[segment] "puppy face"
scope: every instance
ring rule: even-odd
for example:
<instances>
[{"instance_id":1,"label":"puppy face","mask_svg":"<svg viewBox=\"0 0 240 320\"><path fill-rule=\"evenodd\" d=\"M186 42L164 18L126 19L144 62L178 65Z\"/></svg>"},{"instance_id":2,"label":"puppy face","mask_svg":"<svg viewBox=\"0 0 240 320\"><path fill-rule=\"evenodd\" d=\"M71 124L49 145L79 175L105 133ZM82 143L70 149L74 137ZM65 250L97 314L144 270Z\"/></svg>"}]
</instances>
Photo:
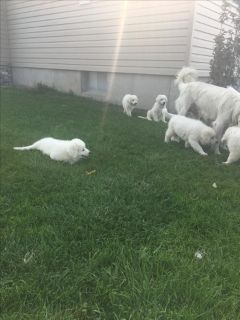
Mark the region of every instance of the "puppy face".
<instances>
[{"instance_id":1,"label":"puppy face","mask_svg":"<svg viewBox=\"0 0 240 320\"><path fill-rule=\"evenodd\" d=\"M73 139L71 142L70 147L70 151L71 155L75 158L87 157L89 155L90 151L87 149L85 144L82 140L78 139Z\"/></svg>"},{"instance_id":2,"label":"puppy face","mask_svg":"<svg viewBox=\"0 0 240 320\"><path fill-rule=\"evenodd\" d=\"M136 104L137 106L138 101L138 97L135 95L131 95L130 99L129 103L130 101L130 104L135 106Z\"/></svg>"},{"instance_id":3,"label":"puppy face","mask_svg":"<svg viewBox=\"0 0 240 320\"><path fill-rule=\"evenodd\" d=\"M164 95L158 95L156 99L156 101L161 107L165 107L167 103L168 100L166 96Z\"/></svg>"},{"instance_id":4,"label":"puppy face","mask_svg":"<svg viewBox=\"0 0 240 320\"><path fill-rule=\"evenodd\" d=\"M215 131L211 128L209 127L208 129L204 130L204 131L201 136L201 143L204 145L214 145L218 142L217 140Z\"/></svg>"}]
</instances>

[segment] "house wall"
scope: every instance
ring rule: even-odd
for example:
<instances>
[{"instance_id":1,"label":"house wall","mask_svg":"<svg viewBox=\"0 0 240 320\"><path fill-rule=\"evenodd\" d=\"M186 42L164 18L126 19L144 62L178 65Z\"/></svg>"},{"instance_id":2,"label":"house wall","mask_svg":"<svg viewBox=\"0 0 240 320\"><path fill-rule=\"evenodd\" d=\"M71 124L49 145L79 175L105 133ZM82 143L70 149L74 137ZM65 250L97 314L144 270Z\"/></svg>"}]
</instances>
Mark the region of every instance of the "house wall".
<instances>
[{"instance_id":1,"label":"house wall","mask_svg":"<svg viewBox=\"0 0 240 320\"><path fill-rule=\"evenodd\" d=\"M63 0L59 1L49 0L33 0L29 1L11 0L8 4L8 24L13 66L65 70L130 73L165 75L175 75L176 71L185 63L187 54L189 39L189 23L191 19L192 1L187 0L137 1L95 1Z\"/></svg>"},{"instance_id":2,"label":"house wall","mask_svg":"<svg viewBox=\"0 0 240 320\"><path fill-rule=\"evenodd\" d=\"M14 80L15 84L33 86L40 82L64 91L72 91L77 94L120 103L123 95L131 92L139 95L141 108L148 108L153 104L155 96L160 93L166 94L172 105L176 94L173 83L175 74L189 60L189 43L191 35L191 28L193 7L194 1L185 0L139 1L127 1L63 0L59 1L51 0L10 0L8 4L8 24Z\"/></svg>"},{"instance_id":3,"label":"house wall","mask_svg":"<svg viewBox=\"0 0 240 320\"><path fill-rule=\"evenodd\" d=\"M10 55L8 43L7 23L6 1L4 0L0 0L0 63L1 69L2 69L10 63Z\"/></svg>"}]
</instances>

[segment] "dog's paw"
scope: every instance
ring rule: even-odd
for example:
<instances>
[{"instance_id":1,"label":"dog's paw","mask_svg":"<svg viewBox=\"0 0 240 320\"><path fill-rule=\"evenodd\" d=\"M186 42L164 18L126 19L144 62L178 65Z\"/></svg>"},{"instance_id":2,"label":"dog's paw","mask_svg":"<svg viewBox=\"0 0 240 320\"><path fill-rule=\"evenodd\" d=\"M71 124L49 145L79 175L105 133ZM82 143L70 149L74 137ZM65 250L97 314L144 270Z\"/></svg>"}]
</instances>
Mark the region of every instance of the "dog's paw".
<instances>
[{"instance_id":1,"label":"dog's paw","mask_svg":"<svg viewBox=\"0 0 240 320\"><path fill-rule=\"evenodd\" d=\"M221 153L219 149L217 150L215 150L215 154L217 155L221 155Z\"/></svg>"},{"instance_id":2,"label":"dog's paw","mask_svg":"<svg viewBox=\"0 0 240 320\"><path fill-rule=\"evenodd\" d=\"M208 154L204 152L205 153L201 153L202 156L208 156Z\"/></svg>"},{"instance_id":3,"label":"dog's paw","mask_svg":"<svg viewBox=\"0 0 240 320\"><path fill-rule=\"evenodd\" d=\"M222 164L227 165L231 164L230 163L226 161L224 162L222 162Z\"/></svg>"}]
</instances>

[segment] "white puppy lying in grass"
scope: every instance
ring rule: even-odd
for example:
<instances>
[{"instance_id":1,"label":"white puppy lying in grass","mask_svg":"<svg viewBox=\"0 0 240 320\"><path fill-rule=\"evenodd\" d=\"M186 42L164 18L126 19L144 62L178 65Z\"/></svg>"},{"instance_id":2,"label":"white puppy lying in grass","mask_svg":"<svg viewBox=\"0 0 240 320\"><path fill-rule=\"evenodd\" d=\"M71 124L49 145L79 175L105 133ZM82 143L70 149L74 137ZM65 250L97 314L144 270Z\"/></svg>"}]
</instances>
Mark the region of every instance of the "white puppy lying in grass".
<instances>
[{"instance_id":1,"label":"white puppy lying in grass","mask_svg":"<svg viewBox=\"0 0 240 320\"><path fill-rule=\"evenodd\" d=\"M203 123L199 120L188 118L184 116L171 114L164 107L163 113L164 118L170 119L168 124L168 128L165 135L165 142L167 143L171 140L179 141L179 138L185 142L185 147L191 146L193 149L195 151L201 155L207 156L207 153L203 151L201 145L215 145L217 143L216 134L214 130Z\"/></svg>"},{"instance_id":2,"label":"white puppy lying in grass","mask_svg":"<svg viewBox=\"0 0 240 320\"><path fill-rule=\"evenodd\" d=\"M229 150L229 154L228 158L226 162L222 162L225 164L230 164L239 160L240 160L240 127L232 126L234 127L229 127L225 132L223 137L221 141L227 148Z\"/></svg>"},{"instance_id":3,"label":"white puppy lying in grass","mask_svg":"<svg viewBox=\"0 0 240 320\"><path fill-rule=\"evenodd\" d=\"M123 97L122 101L123 109L124 109L124 113L125 113L129 116L131 117L132 114L131 114L133 110L136 106L138 102L138 97L135 95L127 94Z\"/></svg>"},{"instance_id":4,"label":"white puppy lying in grass","mask_svg":"<svg viewBox=\"0 0 240 320\"><path fill-rule=\"evenodd\" d=\"M81 140L76 138L71 140L60 140L48 137L50 138L44 138L36 142L29 146L23 147L14 147L15 150L38 150L47 155L52 159L58 161L63 161L72 164L76 162L83 157L87 157L90 151L86 148L85 143Z\"/></svg>"},{"instance_id":5,"label":"white puppy lying in grass","mask_svg":"<svg viewBox=\"0 0 240 320\"><path fill-rule=\"evenodd\" d=\"M138 118L146 119L152 121L159 122L162 118L162 109L167 106L166 105L168 100L166 96L164 95L158 95L156 98L155 102L153 106L149 111L148 109L147 115L146 117L138 116Z\"/></svg>"}]
</instances>

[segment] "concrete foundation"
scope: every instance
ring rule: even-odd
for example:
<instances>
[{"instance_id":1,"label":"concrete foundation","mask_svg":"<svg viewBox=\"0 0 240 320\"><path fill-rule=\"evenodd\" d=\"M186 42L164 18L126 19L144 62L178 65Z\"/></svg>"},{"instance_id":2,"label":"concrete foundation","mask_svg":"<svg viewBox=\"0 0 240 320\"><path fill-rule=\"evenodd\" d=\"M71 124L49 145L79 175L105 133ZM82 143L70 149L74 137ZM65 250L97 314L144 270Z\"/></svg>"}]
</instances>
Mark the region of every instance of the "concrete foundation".
<instances>
[{"instance_id":1,"label":"concrete foundation","mask_svg":"<svg viewBox=\"0 0 240 320\"><path fill-rule=\"evenodd\" d=\"M174 111L174 102L178 94L178 91L174 84L174 77L170 76L165 76L130 74L122 74L118 73L114 74L108 73L88 72L60 70L39 69L27 68L19 68L13 67L13 84L30 87L35 87L40 83L64 92L72 92L77 95L90 97L97 100L107 101L121 105L122 97L128 93L136 94L139 98L139 102L138 107L142 109L147 109L151 108L158 94L165 94L169 100L168 106L170 111Z\"/></svg>"},{"instance_id":2,"label":"concrete foundation","mask_svg":"<svg viewBox=\"0 0 240 320\"><path fill-rule=\"evenodd\" d=\"M43 69L21 68L13 68L13 85L19 85L29 87L35 87L39 84L43 84L63 92L72 92L77 95L81 95L81 72L76 71L56 70Z\"/></svg>"}]
</instances>

